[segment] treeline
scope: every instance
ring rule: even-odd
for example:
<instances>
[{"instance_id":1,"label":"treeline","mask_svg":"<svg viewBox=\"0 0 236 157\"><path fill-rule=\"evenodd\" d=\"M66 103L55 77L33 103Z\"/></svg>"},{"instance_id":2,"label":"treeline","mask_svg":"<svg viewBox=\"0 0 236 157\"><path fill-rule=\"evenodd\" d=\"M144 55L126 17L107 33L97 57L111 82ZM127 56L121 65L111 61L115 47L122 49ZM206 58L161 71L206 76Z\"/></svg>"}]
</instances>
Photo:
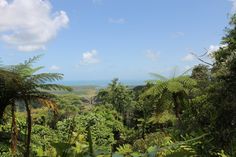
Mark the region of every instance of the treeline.
<instances>
[{"instance_id":1,"label":"treeline","mask_svg":"<svg viewBox=\"0 0 236 157\"><path fill-rule=\"evenodd\" d=\"M206 156L219 157L236 156L236 50L236 16L233 16L222 40L220 50L208 54L213 62L198 65L193 68L190 75L185 74L169 78L154 73L156 81L148 81L146 85L131 88L119 83L118 79L114 79L106 88L99 90L97 94L85 97L73 93L63 94L55 94L51 91L60 90L72 91L70 87L49 83L62 79L62 75L53 73L37 73L42 67L35 68L31 65L39 58L35 57L21 64L8 66L1 66L0 71L0 156L82 156L103 157L114 156L137 157L172 156L176 157L181 156Z\"/></svg>"}]
</instances>

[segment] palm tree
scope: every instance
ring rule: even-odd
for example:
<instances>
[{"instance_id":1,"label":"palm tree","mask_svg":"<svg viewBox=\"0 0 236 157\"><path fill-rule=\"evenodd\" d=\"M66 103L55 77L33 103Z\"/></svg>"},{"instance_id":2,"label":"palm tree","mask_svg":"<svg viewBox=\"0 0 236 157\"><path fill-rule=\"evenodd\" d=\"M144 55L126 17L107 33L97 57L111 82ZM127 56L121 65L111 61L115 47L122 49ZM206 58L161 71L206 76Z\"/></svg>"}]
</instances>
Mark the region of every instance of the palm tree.
<instances>
[{"instance_id":1,"label":"palm tree","mask_svg":"<svg viewBox=\"0 0 236 157\"><path fill-rule=\"evenodd\" d=\"M17 65L11 66L6 67L7 71L8 71L14 74L14 95L12 95L14 102L18 100L20 100L24 102L26 108L27 116L27 138L25 142L26 146L25 156L28 157L30 153L31 132L32 124L31 111L31 107L33 103L37 103L48 107L54 111L55 112L57 112L57 109L55 101L56 95L53 94L48 91L53 90L66 90L70 92L71 88L66 86L56 84L48 83L55 81L63 79L63 75L58 73L35 73L44 67L40 67L34 68L33 69L32 64L40 58L40 56L36 56L36 57L31 58L23 63Z\"/></svg>"}]
</instances>

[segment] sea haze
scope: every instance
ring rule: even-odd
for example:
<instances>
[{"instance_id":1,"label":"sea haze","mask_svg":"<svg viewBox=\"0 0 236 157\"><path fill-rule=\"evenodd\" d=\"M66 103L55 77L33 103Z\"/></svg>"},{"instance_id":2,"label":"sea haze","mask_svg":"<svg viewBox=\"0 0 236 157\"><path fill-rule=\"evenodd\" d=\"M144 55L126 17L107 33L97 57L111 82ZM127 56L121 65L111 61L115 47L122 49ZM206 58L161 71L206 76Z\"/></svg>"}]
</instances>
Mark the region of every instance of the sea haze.
<instances>
[{"instance_id":1,"label":"sea haze","mask_svg":"<svg viewBox=\"0 0 236 157\"><path fill-rule=\"evenodd\" d=\"M55 83L57 83L69 86L91 86L106 87L110 82L111 84L111 80L79 80L75 81L76 80L72 81L60 81ZM145 81L143 80L119 80L119 82L120 82L124 85L131 86L144 85L145 83Z\"/></svg>"}]
</instances>

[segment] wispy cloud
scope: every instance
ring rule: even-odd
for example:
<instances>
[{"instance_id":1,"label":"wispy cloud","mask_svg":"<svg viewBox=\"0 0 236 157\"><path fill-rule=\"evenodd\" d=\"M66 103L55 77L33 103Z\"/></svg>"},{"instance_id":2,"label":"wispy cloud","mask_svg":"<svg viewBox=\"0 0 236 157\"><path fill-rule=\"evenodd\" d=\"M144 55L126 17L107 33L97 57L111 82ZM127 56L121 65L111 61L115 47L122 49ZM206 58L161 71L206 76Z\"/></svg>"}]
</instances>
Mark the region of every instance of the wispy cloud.
<instances>
[{"instance_id":1,"label":"wispy cloud","mask_svg":"<svg viewBox=\"0 0 236 157\"><path fill-rule=\"evenodd\" d=\"M122 18L116 18L118 19L113 18L109 18L108 21L109 23L118 24L122 24L126 23L126 19Z\"/></svg>"},{"instance_id":2,"label":"wispy cloud","mask_svg":"<svg viewBox=\"0 0 236 157\"><path fill-rule=\"evenodd\" d=\"M96 64L100 62L99 58L98 60L97 50L93 49L95 50L88 51L83 53L82 55L82 59L79 64L79 65L83 65Z\"/></svg>"},{"instance_id":3,"label":"wispy cloud","mask_svg":"<svg viewBox=\"0 0 236 157\"><path fill-rule=\"evenodd\" d=\"M60 70L61 68L60 67L56 65L51 65L53 66L49 67L49 70L54 71Z\"/></svg>"},{"instance_id":4,"label":"wispy cloud","mask_svg":"<svg viewBox=\"0 0 236 157\"><path fill-rule=\"evenodd\" d=\"M48 0L15 0L11 1L5 0L0 0L0 39L16 48L20 51L33 51L41 49L45 49L45 44L56 36L59 30L67 25L69 21L67 14L63 11L55 12L57 13L52 13L52 6Z\"/></svg>"},{"instance_id":5,"label":"wispy cloud","mask_svg":"<svg viewBox=\"0 0 236 157\"><path fill-rule=\"evenodd\" d=\"M39 45L36 44L34 45L19 45L17 46L17 50L20 51L29 52L39 50L46 50L46 47L44 45L38 44Z\"/></svg>"},{"instance_id":6,"label":"wispy cloud","mask_svg":"<svg viewBox=\"0 0 236 157\"><path fill-rule=\"evenodd\" d=\"M195 58L196 57L192 54L190 53L188 54L182 58L182 61L193 61Z\"/></svg>"},{"instance_id":7,"label":"wispy cloud","mask_svg":"<svg viewBox=\"0 0 236 157\"><path fill-rule=\"evenodd\" d=\"M150 49L145 52L146 58L152 61L154 61L158 60L160 53Z\"/></svg>"}]
</instances>

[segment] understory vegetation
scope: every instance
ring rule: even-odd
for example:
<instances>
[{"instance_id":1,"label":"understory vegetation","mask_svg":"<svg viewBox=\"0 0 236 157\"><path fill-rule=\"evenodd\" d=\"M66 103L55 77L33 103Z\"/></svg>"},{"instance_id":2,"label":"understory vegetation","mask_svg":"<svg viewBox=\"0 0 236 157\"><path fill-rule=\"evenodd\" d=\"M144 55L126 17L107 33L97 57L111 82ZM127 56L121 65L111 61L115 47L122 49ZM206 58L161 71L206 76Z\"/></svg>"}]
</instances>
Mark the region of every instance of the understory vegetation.
<instances>
[{"instance_id":1,"label":"understory vegetation","mask_svg":"<svg viewBox=\"0 0 236 157\"><path fill-rule=\"evenodd\" d=\"M40 58L35 57L16 65L1 65L0 74L0 156L27 156L93 157L163 157L202 157L206 156L221 157L236 156L236 57L236 16L233 16L222 40L222 46L216 51L209 54L212 62L196 65L191 72L169 78L154 73L156 80L147 81L146 85L131 87L121 84L118 79L114 79L106 88L100 89L92 88L83 94L73 91L73 87L55 84L54 82L63 78L63 74L51 73L41 73L37 72L43 67L34 67L33 63Z\"/></svg>"}]
</instances>

